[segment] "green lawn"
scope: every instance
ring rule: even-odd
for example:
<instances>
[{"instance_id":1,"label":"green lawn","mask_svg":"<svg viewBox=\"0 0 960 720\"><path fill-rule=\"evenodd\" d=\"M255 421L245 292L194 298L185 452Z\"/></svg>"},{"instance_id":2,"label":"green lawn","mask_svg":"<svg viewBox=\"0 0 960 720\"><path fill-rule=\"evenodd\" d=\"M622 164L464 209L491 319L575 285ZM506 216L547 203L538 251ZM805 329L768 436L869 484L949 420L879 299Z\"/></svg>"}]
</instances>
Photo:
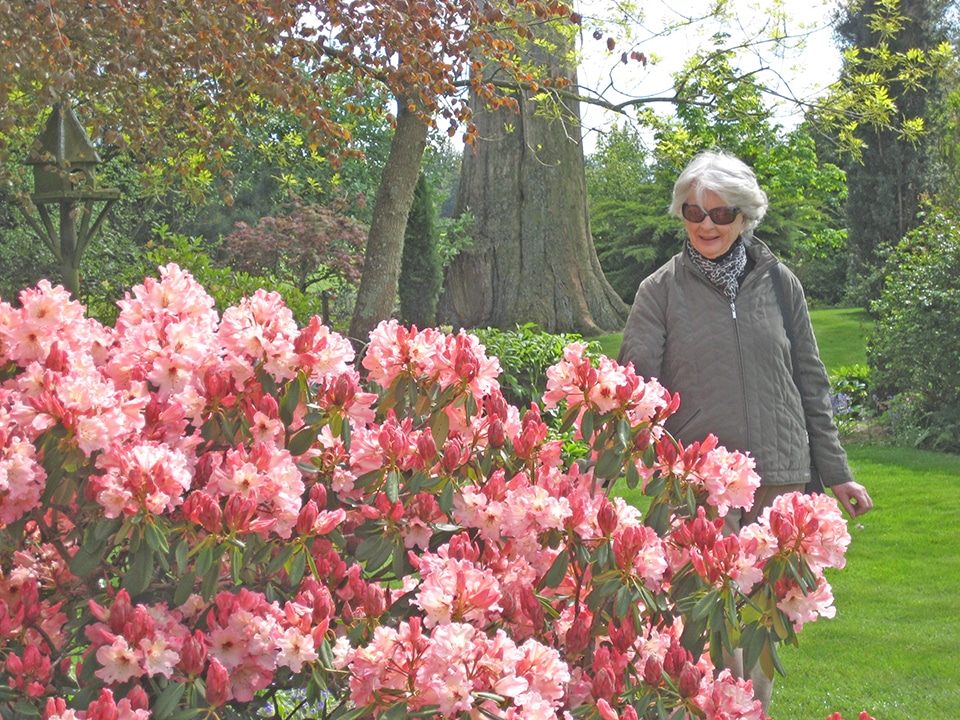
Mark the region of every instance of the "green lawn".
<instances>
[{"instance_id":1,"label":"green lawn","mask_svg":"<svg viewBox=\"0 0 960 720\"><path fill-rule=\"evenodd\" d=\"M855 720L862 709L879 720L956 720L960 715L960 665L957 661L960 644L960 492L960 457L910 449L870 446L849 446L848 450L855 476L869 488L876 509L849 527L853 539L847 555L847 567L830 575L838 617L805 626L799 635L800 646L782 651L788 675L778 680L770 712L775 720L823 720L830 712L841 711L845 720Z\"/></svg>"},{"instance_id":2,"label":"green lawn","mask_svg":"<svg viewBox=\"0 0 960 720\"><path fill-rule=\"evenodd\" d=\"M829 372L835 371L844 365L867 364L865 342L868 334L872 328L872 321L865 310L858 308L845 308L835 309L825 309L811 310L810 314L819 346L822 359Z\"/></svg>"}]
</instances>

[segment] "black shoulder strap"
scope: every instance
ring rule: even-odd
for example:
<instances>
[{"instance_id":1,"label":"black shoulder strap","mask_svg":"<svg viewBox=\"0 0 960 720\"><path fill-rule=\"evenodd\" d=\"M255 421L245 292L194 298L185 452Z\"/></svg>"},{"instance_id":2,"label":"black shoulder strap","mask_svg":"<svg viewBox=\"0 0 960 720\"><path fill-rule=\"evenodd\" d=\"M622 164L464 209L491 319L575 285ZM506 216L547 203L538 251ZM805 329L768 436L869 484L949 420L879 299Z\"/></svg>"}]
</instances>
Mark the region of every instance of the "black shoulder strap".
<instances>
[{"instance_id":1,"label":"black shoulder strap","mask_svg":"<svg viewBox=\"0 0 960 720\"><path fill-rule=\"evenodd\" d=\"M792 311L791 313L786 302L781 266L778 260L771 268L770 272L775 294L782 318L783 324L790 346L791 362L794 381L802 397L802 384L799 373L799 365Z\"/></svg>"},{"instance_id":2,"label":"black shoulder strap","mask_svg":"<svg viewBox=\"0 0 960 720\"><path fill-rule=\"evenodd\" d=\"M792 313L787 305L786 301L781 269L781 265L778 260L770 269L770 273L778 305L781 313L783 324L790 346L793 379L802 399L803 389L800 373L800 368ZM806 493L823 492L824 488L821 478L811 458L811 478L805 489Z\"/></svg>"}]
</instances>

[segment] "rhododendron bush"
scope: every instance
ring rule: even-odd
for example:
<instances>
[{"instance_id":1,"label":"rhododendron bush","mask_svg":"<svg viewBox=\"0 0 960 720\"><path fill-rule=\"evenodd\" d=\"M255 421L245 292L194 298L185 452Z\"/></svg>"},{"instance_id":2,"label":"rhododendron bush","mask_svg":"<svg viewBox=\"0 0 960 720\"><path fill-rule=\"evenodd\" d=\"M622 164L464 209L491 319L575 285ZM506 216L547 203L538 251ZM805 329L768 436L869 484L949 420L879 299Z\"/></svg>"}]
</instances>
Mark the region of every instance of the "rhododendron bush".
<instances>
[{"instance_id":1,"label":"rhododendron bush","mask_svg":"<svg viewBox=\"0 0 960 720\"><path fill-rule=\"evenodd\" d=\"M262 291L218 315L209 296L188 274L171 264L125 296L115 328L92 322L62 289L43 282L0 309L0 714L64 718L207 718L266 713L347 719L380 717L599 718L763 718L750 684L720 669L723 649L741 648L771 673L778 667L777 644L794 641L802 624L834 612L824 568L842 566L849 537L836 503L826 496L786 495L737 536L720 533L727 510L750 506L758 480L750 457L718 447L714 438L683 448L662 429L680 398L608 359L590 360L575 342L552 369L542 405L519 409L506 403L497 384L498 365L474 336L380 324L357 366L351 344L315 319L301 329L276 294ZM644 515L615 495L617 483L643 487L651 505ZM560 437L572 434L590 449L585 459L569 460ZM549 431L540 413L547 408L563 417L559 432Z\"/></svg>"}]
</instances>

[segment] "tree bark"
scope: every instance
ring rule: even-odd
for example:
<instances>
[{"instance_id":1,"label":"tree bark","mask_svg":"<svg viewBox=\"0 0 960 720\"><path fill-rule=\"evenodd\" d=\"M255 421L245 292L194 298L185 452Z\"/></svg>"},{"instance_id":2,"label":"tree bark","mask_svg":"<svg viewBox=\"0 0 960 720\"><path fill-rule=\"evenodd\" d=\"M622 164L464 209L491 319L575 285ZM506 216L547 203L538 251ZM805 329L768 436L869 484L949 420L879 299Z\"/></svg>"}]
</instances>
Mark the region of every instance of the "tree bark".
<instances>
[{"instance_id":1,"label":"tree bark","mask_svg":"<svg viewBox=\"0 0 960 720\"><path fill-rule=\"evenodd\" d=\"M588 337L621 330L629 309L604 278L590 232L585 183L585 171L578 103L567 103L561 118L536 114L536 101L528 97L522 101L519 115L508 109L475 112L480 137L474 150L466 146L456 213L468 212L474 217L473 246L460 253L448 269L438 312L440 322L466 328L492 326L508 330L531 321L547 332L575 332ZM575 80L575 71L559 67L555 70Z\"/></svg>"},{"instance_id":2,"label":"tree bark","mask_svg":"<svg viewBox=\"0 0 960 720\"><path fill-rule=\"evenodd\" d=\"M380 321L390 318L395 308L405 229L426 144L428 125L418 114L407 109L407 102L401 99L391 149L377 190L365 253L364 267L349 331L351 341L359 348L366 344L369 334Z\"/></svg>"}]
</instances>

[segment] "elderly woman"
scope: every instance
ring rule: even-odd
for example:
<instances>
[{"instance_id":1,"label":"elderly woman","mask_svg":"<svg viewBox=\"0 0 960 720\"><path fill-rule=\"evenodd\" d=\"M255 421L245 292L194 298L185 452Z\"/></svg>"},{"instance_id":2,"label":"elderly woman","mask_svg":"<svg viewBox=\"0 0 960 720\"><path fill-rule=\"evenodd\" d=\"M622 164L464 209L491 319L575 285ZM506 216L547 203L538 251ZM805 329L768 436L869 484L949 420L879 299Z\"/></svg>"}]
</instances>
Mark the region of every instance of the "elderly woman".
<instances>
[{"instance_id":1,"label":"elderly woman","mask_svg":"<svg viewBox=\"0 0 960 720\"><path fill-rule=\"evenodd\" d=\"M670 214L685 220L685 248L640 284L624 331L619 361L633 364L638 374L655 378L681 398L680 410L668 421L667 429L685 444L702 439L712 432L726 448L750 452L762 483L750 512L731 511L725 527L729 533L754 520L779 494L804 490L811 480L811 466L852 518L869 511L873 504L865 488L854 480L833 419L828 377L820 358L800 282L752 232L766 213L767 199L752 170L742 160L713 150L696 155L675 182ZM773 683L760 672L752 673L756 695L768 706ZM731 661L733 672L744 673Z\"/></svg>"}]
</instances>

